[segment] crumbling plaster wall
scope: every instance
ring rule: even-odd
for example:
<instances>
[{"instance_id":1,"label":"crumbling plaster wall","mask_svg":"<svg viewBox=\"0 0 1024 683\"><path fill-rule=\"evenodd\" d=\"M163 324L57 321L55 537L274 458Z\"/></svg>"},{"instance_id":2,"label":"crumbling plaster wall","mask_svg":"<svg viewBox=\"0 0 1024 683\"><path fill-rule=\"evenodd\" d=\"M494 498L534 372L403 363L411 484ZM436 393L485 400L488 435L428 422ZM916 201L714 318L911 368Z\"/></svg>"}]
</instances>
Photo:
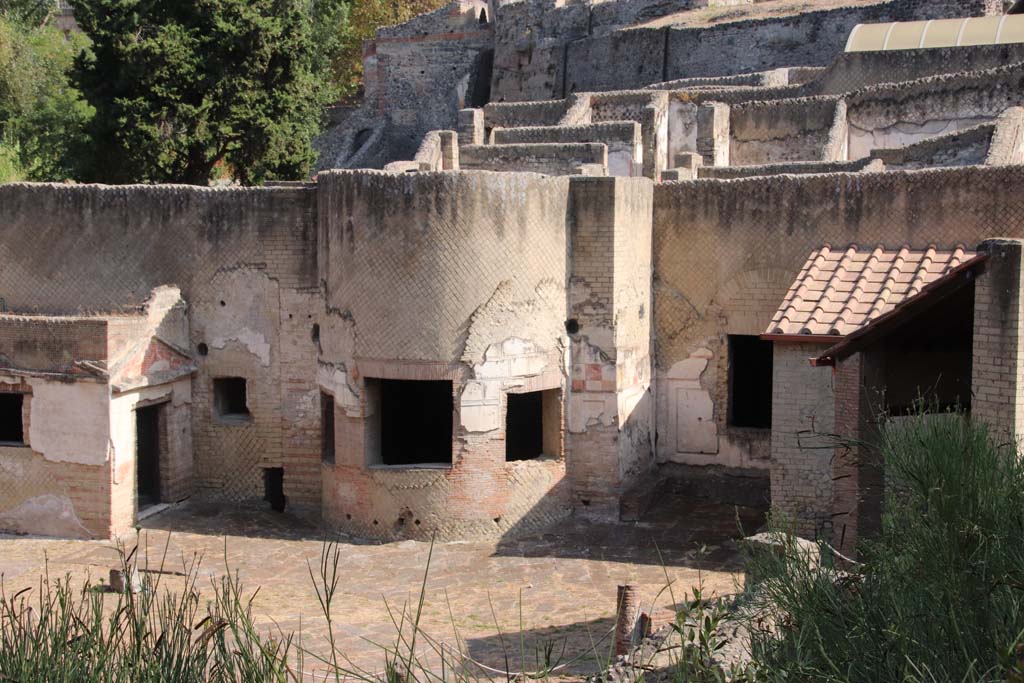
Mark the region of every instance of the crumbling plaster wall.
<instances>
[{"instance_id":1,"label":"crumbling plaster wall","mask_svg":"<svg viewBox=\"0 0 1024 683\"><path fill-rule=\"evenodd\" d=\"M982 124L965 130L931 138L900 148L874 151L873 157L880 159L889 170L978 165L985 164L988 157L995 128L995 124Z\"/></svg>"},{"instance_id":2,"label":"crumbling plaster wall","mask_svg":"<svg viewBox=\"0 0 1024 683\"><path fill-rule=\"evenodd\" d=\"M160 435L163 447L159 457L160 485L161 492L160 503L174 503L190 495L193 478L193 454L191 408L191 380L187 377L168 384L141 388L111 395L109 403L109 433L112 464L111 496L112 524L115 533L122 533L132 528L135 523L137 511L137 438L135 412L140 406L162 405L161 427L164 433Z\"/></svg>"},{"instance_id":3,"label":"crumbling plaster wall","mask_svg":"<svg viewBox=\"0 0 1024 683\"><path fill-rule=\"evenodd\" d=\"M310 336L319 311L316 271L316 190L303 188L252 188L214 189L178 186L122 186L0 185L0 224L5 225L5 238L0 245L0 292L11 311L53 314L139 310L154 287L174 283L187 303L191 338L187 346L199 368L193 382L191 412L197 493L234 501L258 500L263 497L263 468L287 465L284 490L295 510L315 515L319 509L319 419L314 342ZM239 376L247 378L253 419L244 424L218 422L210 399L214 377ZM74 254L73 258L54 259L54 254Z\"/></svg>"},{"instance_id":4,"label":"crumbling plaster wall","mask_svg":"<svg viewBox=\"0 0 1024 683\"><path fill-rule=\"evenodd\" d=\"M841 160L830 158L837 156L830 150L830 136L838 116L845 115L843 102L832 98L802 98L733 105L730 110L730 162L734 165L752 165L794 161ZM846 142L845 129L841 141Z\"/></svg>"},{"instance_id":5,"label":"crumbling plaster wall","mask_svg":"<svg viewBox=\"0 0 1024 683\"><path fill-rule=\"evenodd\" d=\"M1024 64L1015 64L999 68L963 74L930 77L907 84L871 87L847 97L849 134L849 159L868 157L873 149L903 147L934 136L960 131L994 120L1006 110L1024 103Z\"/></svg>"},{"instance_id":6,"label":"crumbling plaster wall","mask_svg":"<svg viewBox=\"0 0 1024 683\"><path fill-rule=\"evenodd\" d=\"M79 538L107 538L116 531L110 503L111 465L109 442L109 386L99 380L83 380L74 382L36 378L22 378L0 374L0 385L4 390L23 394L24 446L3 445L0 449L0 529L13 532Z\"/></svg>"},{"instance_id":7,"label":"crumbling plaster wall","mask_svg":"<svg viewBox=\"0 0 1024 683\"><path fill-rule=\"evenodd\" d=\"M655 301L658 402L658 458L664 461L763 467L769 465L769 434L743 434L724 424L727 405L727 334L762 334L809 253L823 244L844 245L852 244L952 248L961 243L972 247L991 234L1020 235L1024 232L1024 201L1005 194L1005 189L1024 177L1024 171L1014 167L974 167L960 169L769 177L738 180L662 183L654 189Z\"/></svg>"},{"instance_id":8,"label":"crumbling plaster wall","mask_svg":"<svg viewBox=\"0 0 1024 683\"><path fill-rule=\"evenodd\" d=\"M319 358L321 389L335 398L336 462L323 464L325 520L334 527L377 537L490 537L546 524L568 513L562 457L506 464L504 422L508 391L562 390L566 384L567 341L564 330L567 267L566 224L568 180L527 174L453 173L384 174L371 172L334 172L320 175L320 259L326 302ZM450 467L380 466L368 462L373 430L373 402L367 395L366 378L452 380L454 406L453 461Z\"/></svg>"},{"instance_id":9,"label":"crumbling plaster wall","mask_svg":"<svg viewBox=\"0 0 1024 683\"><path fill-rule=\"evenodd\" d=\"M0 353L5 367L0 370L0 392L22 394L23 445L3 444L0 448L0 530L72 537L108 537L111 533L109 426L108 418L109 388L106 382L75 362L87 359L99 369L107 358L107 323L100 319L70 318L45 319L6 315L0 318Z\"/></svg>"},{"instance_id":10,"label":"crumbling plaster wall","mask_svg":"<svg viewBox=\"0 0 1024 683\"><path fill-rule=\"evenodd\" d=\"M617 517L619 496L653 464L653 392L651 366L649 312L651 304L651 181L638 178L575 178L571 186L570 238L572 251L569 302L570 322L577 328L571 333L573 362L567 426L568 471L575 500L584 512L603 517Z\"/></svg>"}]
</instances>

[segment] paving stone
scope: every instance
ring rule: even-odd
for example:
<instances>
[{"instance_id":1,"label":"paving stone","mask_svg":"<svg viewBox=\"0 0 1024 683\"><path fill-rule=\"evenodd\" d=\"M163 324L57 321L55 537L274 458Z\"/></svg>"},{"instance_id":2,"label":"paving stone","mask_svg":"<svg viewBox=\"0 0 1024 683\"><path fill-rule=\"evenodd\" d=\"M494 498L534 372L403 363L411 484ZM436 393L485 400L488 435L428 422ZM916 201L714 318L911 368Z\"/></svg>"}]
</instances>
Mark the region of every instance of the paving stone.
<instances>
[{"instance_id":1,"label":"paving stone","mask_svg":"<svg viewBox=\"0 0 1024 683\"><path fill-rule=\"evenodd\" d=\"M560 674L581 675L597 671L594 655L586 656L595 641L601 657L609 656L617 584L637 584L645 610L670 607L702 575L708 590L719 595L737 591L743 568L730 540L737 536L735 508L676 500L658 505L641 524L614 524L572 519L547 532L506 542L420 543L369 544L351 539L341 540L340 581L334 634L339 649L353 664L374 672L383 669L384 655L374 642L392 646L397 635L387 610L415 609L431 552L421 627L434 640L456 647L455 629L472 659L496 669L520 667L522 641L527 669L536 668L535 650L549 640L570 664ZM199 590L208 593L211 579L237 571L248 593L260 588L252 607L260 627L301 632L304 647L326 654L328 633L309 578L308 562L317 567L325 532L286 515L258 509L185 505L145 520L138 535L140 568L156 569L165 556L164 570L180 571L195 558L201 558ZM0 572L7 592L36 584L43 571L98 583L119 561L114 543L0 536ZM741 516L754 530L761 520L761 511L741 509ZM174 591L183 586L183 578L162 573L161 584ZM717 549L702 557L695 551L703 544ZM428 661L436 661L425 644L422 652ZM659 594L669 577L673 589ZM137 541L133 536L124 540L130 549Z\"/></svg>"}]
</instances>

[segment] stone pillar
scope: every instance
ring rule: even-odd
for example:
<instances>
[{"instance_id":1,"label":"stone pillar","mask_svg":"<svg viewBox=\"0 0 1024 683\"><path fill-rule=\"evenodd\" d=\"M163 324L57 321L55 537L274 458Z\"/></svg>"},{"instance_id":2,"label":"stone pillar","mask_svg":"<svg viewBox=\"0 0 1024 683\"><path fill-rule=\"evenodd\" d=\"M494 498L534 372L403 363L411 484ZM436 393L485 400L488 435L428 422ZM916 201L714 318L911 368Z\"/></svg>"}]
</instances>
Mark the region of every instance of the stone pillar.
<instances>
[{"instance_id":1,"label":"stone pillar","mask_svg":"<svg viewBox=\"0 0 1024 683\"><path fill-rule=\"evenodd\" d=\"M439 131L441 144L442 170L459 170L459 161L458 134L454 131Z\"/></svg>"},{"instance_id":2,"label":"stone pillar","mask_svg":"<svg viewBox=\"0 0 1024 683\"><path fill-rule=\"evenodd\" d=\"M662 172L661 177L661 181L671 181L692 180L698 178L698 168L703 166L703 157L699 154L691 152L682 152L675 155L674 163L673 167Z\"/></svg>"},{"instance_id":3,"label":"stone pillar","mask_svg":"<svg viewBox=\"0 0 1024 683\"><path fill-rule=\"evenodd\" d=\"M458 111L458 141L460 146L479 145L484 144L485 128L484 113L482 109L463 109Z\"/></svg>"},{"instance_id":4,"label":"stone pillar","mask_svg":"<svg viewBox=\"0 0 1024 683\"><path fill-rule=\"evenodd\" d=\"M702 155L704 165L713 166L728 166L730 162L730 119L731 109L728 104L717 102L707 102L700 105L697 115L697 152Z\"/></svg>"},{"instance_id":5,"label":"stone pillar","mask_svg":"<svg viewBox=\"0 0 1024 683\"><path fill-rule=\"evenodd\" d=\"M998 433L1020 439L1024 426L1024 388L1021 329L1022 309L1021 286L1022 240L1013 239L991 239L979 244L978 251L989 256L976 278L975 291L972 360L972 416L986 422Z\"/></svg>"},{"instance_id":6,"label":"stone pillar","mask_svg":"<svg viewBox=\"0 0 1024 683\"><path fill-rule=\"evenodd\" d=\"M620 494L648 470L653 463L653 409L651 398L651 279L653 183L645 178L601 177L572 177L570 188L571 267L567 331L571 337L572 377L567 406L566 465L575 500L580 509L603 517L617 517Z\"/></svg>"}]
</instances>

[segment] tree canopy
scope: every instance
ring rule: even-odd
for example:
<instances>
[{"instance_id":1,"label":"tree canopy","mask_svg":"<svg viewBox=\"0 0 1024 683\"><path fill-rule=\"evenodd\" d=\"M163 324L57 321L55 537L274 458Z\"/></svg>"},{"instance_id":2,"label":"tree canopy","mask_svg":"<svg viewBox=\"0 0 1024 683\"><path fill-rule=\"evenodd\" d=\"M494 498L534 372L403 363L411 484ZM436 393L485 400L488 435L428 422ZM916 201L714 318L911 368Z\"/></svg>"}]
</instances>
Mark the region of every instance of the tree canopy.
<instances>
[{"instance_id":1,"label":"tree canopy","mask_svg":"<svg viewBox=\"0 0 1024 683\"><path fill-rule=\"evenodd\" d=\"M311 141L318 131L322 107L328 95L324 80L315 73L317 57L310 15L299 0L75 0L75 18L92 41L92 49L77 59L73 78L97 113L89 127L96 162L82 172L86 179L108 182L157 182L208 183L217 168L226 168L231 176L247 184L271 178L303 178L315 159Z\"/></svg>"},{"instance_id":2,"label":"tree canopy","mask_svg":"<svg viewBox=\"0 0 1024 683\"><path fill-rule=\"evenodd\" d=\"M362 83L362 45L380 26L398 23L445 4L445 0L72 0L76 21L85 34L64 34L49 25L57 6L54 0L0 0L0 182L11 179L92 181L109 183L162 182L205 184L220 176L250 184L273 178L296 179L308 176L316 157L311 142L320 129L325 104L355 100Z\"/></svg>"},{"instance_id":3,"label":"tree canopy","mask_svg":"<svg viewBox=\"0 0 1024 683\"><path fill-rule=\"evenodd\" d=\"M0 15L0 180L61 180L76 177L76 160L83 154L86 140L84 126L93 113L77 90L70 85L67 75L76 55L86 48L87 42L83 36L73 34L66 38L62 32L45 24L47 13L28 2L4 3Z\"/></svg>"}]
</instances>

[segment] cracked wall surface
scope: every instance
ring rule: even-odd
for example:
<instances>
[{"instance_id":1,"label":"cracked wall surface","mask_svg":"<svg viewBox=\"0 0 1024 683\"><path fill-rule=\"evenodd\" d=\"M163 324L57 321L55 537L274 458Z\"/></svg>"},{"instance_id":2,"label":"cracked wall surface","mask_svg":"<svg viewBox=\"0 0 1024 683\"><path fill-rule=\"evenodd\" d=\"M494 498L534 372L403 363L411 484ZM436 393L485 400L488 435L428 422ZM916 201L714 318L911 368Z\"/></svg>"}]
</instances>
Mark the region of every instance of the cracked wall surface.
<instances>
[{"instance_id":1,"label":"cracked wall surface","mask_svg":"<svg viewBox=\"0 0 1024 683\"><path fill-rule=\"evenodd\" d=\"M778 426L773 405L773 431L736 429L727 424L728 378L728 334L757 335L764 333L773 314L810 252L824 244L936 245L938 249L977 244L995 232L1016 236L1024 234L1024 204L1001 190L1022 172L1002 166L863 174L830 174L810 176L779 176L755 180L664 183L654 188L655 316L657 361L659 460L692 464L771 468L774 500L784 511L822 523L828 487L792 473L782 476L787 457L782 446L799 430L812 428L810 419L796 407L787 413L780 405L780 421L786 413L793 417L785 428ZM818 381L801 378L814 349L790 343L785 366L776 367L775 385L799 392Z\"/></svg>"},{"instance_id":2,"label":"cracked wall surface","mask_svg":"<svg viewBox=\"0 0 1024 683\"><path fill-rule=\"evenodd\" d=\"M401 175L335 172L320 175L320 260L326 302L318 363L319 388L335 398L336 462L323 464L324 517L331 526L376 537L488 537L538 527L568 514L562 452L533 461L505 462L505 420L508 393L561 389L565 383L566 227L568 180L521 174L458 173ZM451 380L454 410L451 466L383 466L370 461L374 438L374 404L365 379Z\"/></svg>"},{"instance_id":3,"label":"cracked wall surface","mask_svg":"<svg viewBox=\"0 0 1024 683\"><path fill-rule=\"evenodd\" d=\"M322 308L316 272L316 191L308 188L246 188L220 189L168 186L108 186L0 185L0 219L7 231L0 247L0 293L11 312L58 315L89 313L120 314L141 310L155 288L174 284L184 302L177 318L167 320L155 334L190 356L197 369L192 383L189 415L195 466L192 487L177 485L178 490L240 502L263 499L263 468L289 466L284 490L297 513L319 514L319 414L315 341L311 338ZM224 376L240 376L249 383L253 418L241 424L217 420L211 398L213 379ZM78 357L90 358L88 350L73 350Z\"/></svg>"}]
</instances>

